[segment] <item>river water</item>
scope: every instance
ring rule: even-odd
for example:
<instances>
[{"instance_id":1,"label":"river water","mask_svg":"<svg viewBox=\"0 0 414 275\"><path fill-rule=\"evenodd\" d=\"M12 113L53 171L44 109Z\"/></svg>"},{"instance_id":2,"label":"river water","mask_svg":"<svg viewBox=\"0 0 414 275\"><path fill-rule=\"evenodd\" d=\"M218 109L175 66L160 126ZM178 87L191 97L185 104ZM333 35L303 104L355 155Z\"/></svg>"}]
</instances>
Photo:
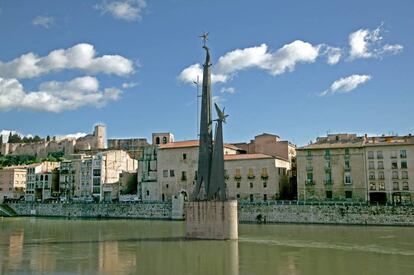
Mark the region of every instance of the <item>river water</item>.
<instances>
[{"instance_id":1,"label":"river water","mask_svg":"<svg viewBox=\"0 0 414 275\"><path fill-rule=\"evenodd\" d=\"M414 274L414 227L382 227L276 224L269 225L243 224L239 226L239 241L193 241L184 239L184 222L136 220L68 220L62 219L21 217L0 219L0 274L74 274L234 274L336 274L377 274Z\"/></svg>"}]
</instances>

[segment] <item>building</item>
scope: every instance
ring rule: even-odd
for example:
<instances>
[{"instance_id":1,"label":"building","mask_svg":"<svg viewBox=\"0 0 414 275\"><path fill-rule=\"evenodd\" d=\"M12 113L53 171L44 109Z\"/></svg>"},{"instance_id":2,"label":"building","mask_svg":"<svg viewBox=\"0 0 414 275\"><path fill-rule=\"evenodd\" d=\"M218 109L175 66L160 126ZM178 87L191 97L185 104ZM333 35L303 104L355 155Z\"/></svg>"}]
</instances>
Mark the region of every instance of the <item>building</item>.
<instances>
[{"instance_id":1,"label":"building","mask_svg":"<svg viewBox=\"0 0 414 275\"><path fill-rule=\"evenodd\" d=\"M189 141L172 142L153 147L152 151L148 149L139 163L138 180L138 191L143 201L163 201L170 200L174 197L183 194L187 198L193 191L197 177L198 155L198 140L191 140ZM227 191L228 198L235 198L243 200L263 200L274 199L279 196L279 188L283 176L287 176L290 165L287 160L279 159L269 155L261 154L239 154L244 151L231 144L225 144L224 147Z\"/></svg>"},{"instance_id":2,"label":"building","mask_svg":"<svg viewBox=\"0 0 414 275\"><path fill-rule=\"evenodd\" d=\"M297 191L299 200L343 200L364 201L367 199L365 175L365 164L364 157L363 138L358 137L354 134L339 134L318 138L316 142L297 149Z\"/></svg>"},{"instance_id":3,"label":"building","mask_svg":"<svg viewBox=\"0 0 414 275\"><path fill-rule=\"evenodd\" d=\"M130 156L130 157L134 159L138 159L141 158L144 148L150 145L145 138L136 138L132 139L108 139L108 149L111 150L123 150L127 152Z\"/></svg>"},{"instance_id":4,"label":"building","mask_svg":"<svg viewBox=\"0 0 414 275\"><path fill-rule=\"evenodd\" d=\"M119 193L120 174L127 172L136 173L138 162L130 157L127 152L120 150L108 150L97 153L96 155L90 156L83 154L73 155L69 158L61 162L60 183L61 196L69 200L85 200L93 198L98 201L106 200L111 201L117 198Z\"/></svg>"},{"instance_id":5,"label":"building","mask_svg":"<svg viewBox=\"0 0 414 275\"><path fill-rule=\"evenodd\" d=\"M59 166L59 162L41 162L43 163L32 164L27 167L26 192L25 199L27 201L43 201L52 198L52 194L58 192L57 187L58 189L58 173L57 169Z\"/></svg>"},{"instance_id":6,"label":"building","mask_svg":"<svg viewBox=\"0 0 414 275\"><path fill-rule=\"evenodd\" d=\"M364 140L365 158L366 176L368 195L368 200L372 202L391 202L397 204L406 202L410 202L414 200L414 137L410 135L406 136L389 136L371 137L365 136Z\"/></svg>"},{"instance_id":7,"label":"building","mask_svg":"<svg viewBox=\"0 0 414 275\"><path fill-rule=\"evenodd\" d=\"M378 137L358 136L354 134L332 134L325 137L317 138L316 142L297 149L298 196L299 200L336 200L365 201L383 203L387 202L400 203L413 200L414 180L414 136L384 136Z\"/></svg>"},{"instance_id":8,"label":"building","mask_svg":"<svg viewBox=\"0 0 414 275\"><path fill-rule=\"evenodd\" d=\"M17 166L13 167L6 167L0 170L0 203L5 199L19 199L24 196L26 188L26 175L27 171L25 166Z\"/></svg>"}]
</instances>

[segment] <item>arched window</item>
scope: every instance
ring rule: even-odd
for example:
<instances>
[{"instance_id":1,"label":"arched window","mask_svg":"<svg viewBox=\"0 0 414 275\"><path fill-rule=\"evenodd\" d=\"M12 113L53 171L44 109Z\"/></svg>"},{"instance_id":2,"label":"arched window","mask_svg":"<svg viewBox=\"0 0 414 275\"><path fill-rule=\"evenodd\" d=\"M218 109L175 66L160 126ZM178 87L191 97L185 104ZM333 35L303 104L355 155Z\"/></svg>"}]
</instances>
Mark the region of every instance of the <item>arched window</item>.
<instances>
[{"instance_id":1,"label":"arched window","mask_svg":"<svg viewBox=\"0 0 414 275\"><path fill-rule=\"evenodd\" d=\"M164 136L163 139L163 144L166 144L167 142L167 137Z\"/></svg>"},{"instance_id":2,"label":"arched window","mask_svg":"<svg viewBox=\"0 0 414 275\"><path fill-rule=\"evenodd\" d=\"M160 143L160 138L158 137L156 137L156 144L159 145Z\"/></svg>"},{"instance_id":3,"label":"arched window","mask_svg":"<svg viewBox=\"0 0 414 275\"><path fill-rule=\"evenodd\" d=\"M162 194L162 199L163 203L165 200L165 196L166 195Z\"/></svg>"}]
</instances>

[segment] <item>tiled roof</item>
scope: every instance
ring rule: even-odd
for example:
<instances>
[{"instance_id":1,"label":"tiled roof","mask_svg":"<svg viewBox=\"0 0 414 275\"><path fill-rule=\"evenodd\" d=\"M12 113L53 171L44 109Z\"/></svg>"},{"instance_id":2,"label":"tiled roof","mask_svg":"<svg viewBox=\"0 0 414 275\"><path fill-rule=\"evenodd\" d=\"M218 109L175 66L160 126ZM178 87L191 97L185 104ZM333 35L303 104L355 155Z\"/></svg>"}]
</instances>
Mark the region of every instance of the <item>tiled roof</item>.
<instances>
[{"instance_id":1,"label":"tiled roof","mask_svg":"<svg viewBox=\"0 0 414 275\"><path fill-rule=\"evenodd\" d=\"M226 154L228 155L224 155L224 159L227 160L241 160L258 159L275 159L272 156L263 154Z\"/></svg>"}]
</instances>

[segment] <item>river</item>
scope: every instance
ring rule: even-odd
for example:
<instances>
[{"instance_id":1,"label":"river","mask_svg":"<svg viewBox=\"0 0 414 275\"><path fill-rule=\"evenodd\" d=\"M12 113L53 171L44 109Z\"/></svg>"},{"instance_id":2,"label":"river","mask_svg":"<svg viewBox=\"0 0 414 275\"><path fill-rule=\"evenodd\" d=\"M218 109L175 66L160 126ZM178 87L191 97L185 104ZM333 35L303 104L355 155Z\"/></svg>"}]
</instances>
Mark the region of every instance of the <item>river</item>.
<instances>
[{"instance_id":1,"label":"river","mask_svg":"<svg viewBox=\"0 0 414 275\"><path fill-rule=\"evenodd\" d=\"M127 220L96 220L86 219L72 220L49 218L18 217L0 219L0 274L7 274L137 274L316 274L320 275L331 274L339 275L362 274L414 274L414 228L410 227L341 226L315 225L275 224L260 225L256 224L240 224L239 229L239 241L197 241L184 239L184 223L171 221Z\"/></svg>"}]
</instances>

